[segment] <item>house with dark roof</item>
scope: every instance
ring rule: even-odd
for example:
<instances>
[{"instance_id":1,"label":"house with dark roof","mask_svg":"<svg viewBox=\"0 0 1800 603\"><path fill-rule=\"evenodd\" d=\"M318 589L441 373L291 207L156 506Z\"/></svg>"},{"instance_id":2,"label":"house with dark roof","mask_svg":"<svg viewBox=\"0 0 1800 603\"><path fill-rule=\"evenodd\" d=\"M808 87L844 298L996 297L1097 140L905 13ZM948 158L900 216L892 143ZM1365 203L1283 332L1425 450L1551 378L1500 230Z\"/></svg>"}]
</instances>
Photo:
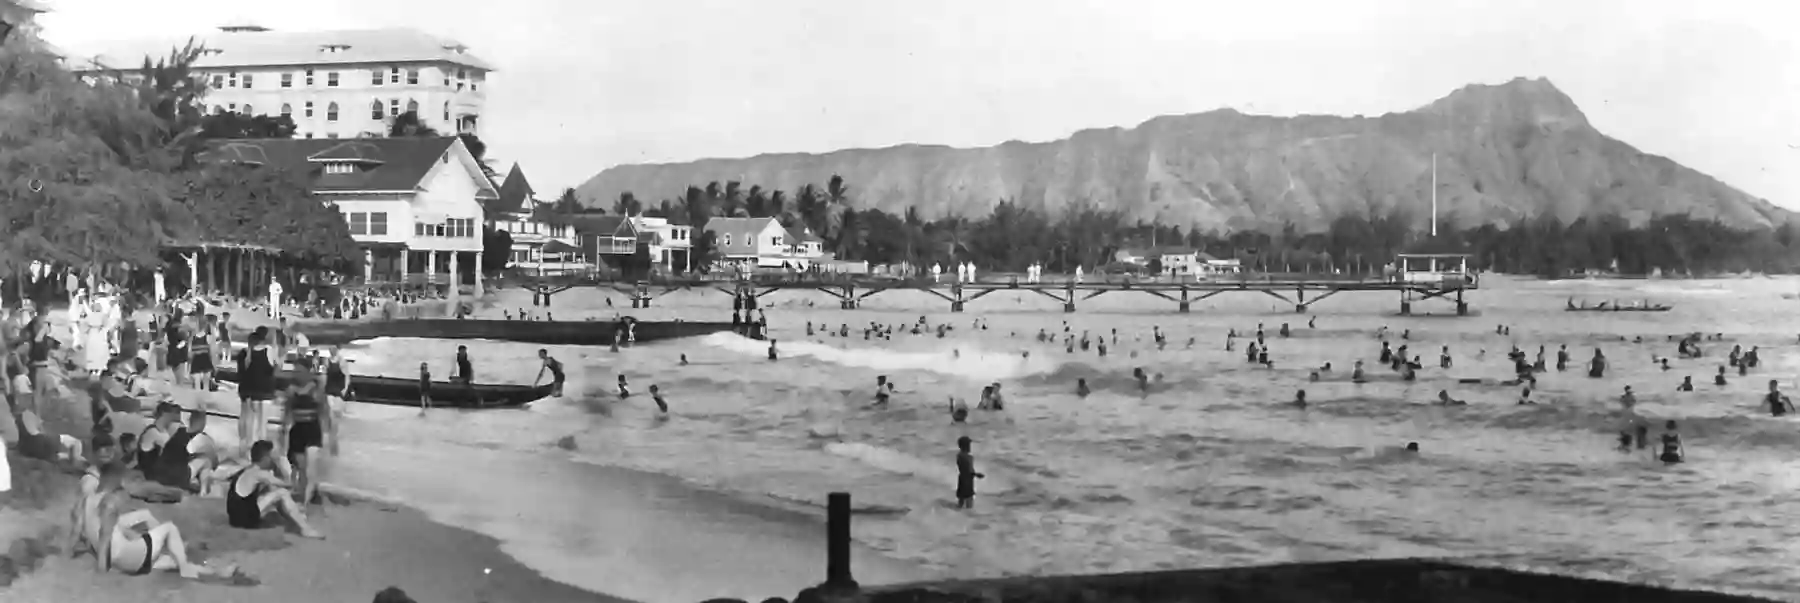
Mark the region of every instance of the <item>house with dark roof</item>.
<instances>
[{"instance_id":1,"label":"house with dark roof","mask_svg":"<svg viewBox=\"0 0 1800 603\"><path fill-rule=\"evenodd\" d=\"M474 274L478 284L486 204L498 201L499 193L459 137L336 140L324 139L239 139L210 141L200 160L263 169L281 169L307 180L316 199L342 212L353 238L364 246L364 278L371 282L408 281L411 274L444 283L450 273Z\"/></svg>"},{"instance_id":2,"label":"house with dark roof","mask_svg":"<svg viewBox=\"0 0 1800 603\"><path fill-rule=\"evenodd\" d=\"M409 28L352 29L319 31L279 31L253 24L236 23L192 36L205 50L192 66L193 75L210 85L205 99L209 111L291 117L301 138L353 138L365 135L385 136L392 119L404 112L414 112L423 124L443 134L479 134L488 76L496 68L473 54L462 42ZM115 40L64 49L68 66L84 77L101 78L140 67L147 58L153 61L169 58L172 49L184 47L190 35L155 39Z\"/></svg>"},{"instance_id":3,"label":"house with dark roof","mask_svg":"<svg viewBox=\"0 0 1800 603\"><path fill-rule=\"evenodd\" d=\"M495 229L508 233L512 240L511 253L511 265L524 270L556 273L586 269L587 265L576 257L579 246L573 226L566 223L554 223L541 219L539 209L547 203L538 199L519 165L515 163L498 187L499 199L487 205L488 219Z\"/></svg>"},{"instance_id":4,"label":"house with dark roof","mask_svg":"<svg viewBox=\"0 0 1800 603\"><path fill-rule=\"evenodd\" d=\"M622 258L636 252L640 234L633 222L628 217L599 214L579 214L570 218L580 256L586 261L595 265L619 265Z\"/></svg>"},{"instance_id":5,"label":"house with dark roof","mask_svg":"<svg viewBox=\"0 0 1800 603\"><path fill-rule=\"evenodd\" d=\"M704 229L714 234L719 263L743 268L772 268L807 269L817 262L828 258L822 251L823 241L804 226L789 228L783 226L775 218L764 217L760 218L711 218Z\"/></svg>"}]
</instances>

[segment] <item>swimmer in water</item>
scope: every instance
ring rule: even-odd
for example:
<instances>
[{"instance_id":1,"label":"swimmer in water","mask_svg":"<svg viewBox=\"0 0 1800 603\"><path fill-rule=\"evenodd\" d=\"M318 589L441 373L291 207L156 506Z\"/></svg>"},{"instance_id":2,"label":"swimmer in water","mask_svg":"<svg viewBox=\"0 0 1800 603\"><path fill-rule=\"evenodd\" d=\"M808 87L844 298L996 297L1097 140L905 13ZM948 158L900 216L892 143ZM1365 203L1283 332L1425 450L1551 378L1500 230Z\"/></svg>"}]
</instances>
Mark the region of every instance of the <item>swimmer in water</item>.
<instances>
[{"instance_id":1,"label":"swimmer in water","mask_svg":"<svg viewBox=\"0 0 1800 603\"><path fill-rule=\"evenodd\" d=\"M769 343L768 352L768 359L771 361L778 361L777 340L771 339Z\"/></svg>"},{"instance_id":2,"label":"swimmer in water","mask_svg":"<svg viewBox=\"0 0 1800 603\"><path fill-rule=\"evenodd\" d=\"M949 406L951 418L953 423L965 423L969 413L969 410L965 402L953 396L949 396Z\"/></svg>"},{"instance_id":3,"label":"swimmer in water","mask_svg":"<svg viewBox=\"0 0 1800 603\"><path fill-rule=\"evenodd\" d=\"M686 366L690 364L688 358L685 353L680 355L679 365Z\"/></svg>"},{"instance_id":4,"label":"swimmer in water","mask_svg":"<svg viewBox=\"0 0 1800 603\"><path fill-rule=\"evenodd\" d=\"M1672 464L1684 462L1685 458L1685 450L1677 430L1677 424L1675 420L1670 420L1665 423L1666 432L1661 435L1661 451L1657 458L1666 464Z\"/></svg>"},{"instance_id":5,"label":"swimmer in water","mask_svg":"<svg viewBox=\"0 0 1800 603\"><path fill-rule=\"evenodd\" d=\"M1441 390L1438 394L1438 404L1446 406L1456 406L1467 405L1466 401L1456 399L1452 397L1447 390Z\"/></svg>"},{"instance_id":6,"label":"swimmer in water","mask_svg":"<svg viewBox=\"0 0 1800 603\"><path fill-rule=\"evenodd\" d=\"M1294 406L1300 409L1305 409L1308 407L1308 403L1306 399L1306 394L1305 390L1297 390L1294 399L1291 403Z\"/></svg>"},{"instance_id":7,"label":"swimmer in water","mask_svg":"<svg viewBox=\"0 0 1800 603\"><path fill-rule=\"evenodd\" d=\"M880 406L884 406L889 402L891 386L886 376L877 376L876 391L874 398L874 405Z\"/></svg>"},{"instance_id":8,"label":"swimmer in water","mask_svg":"<svg viewBox=\"0 0 1800 603\"><path fill-rule=\"evenodd\" d=\"M658 385L652 384L648 390L652 395L653 400L657 406L660 413L666 415L668 412L668 405L662 396Z\"/></svg>"},{"instance_id":9,"label":"swimmer in water","mask_svg":"<svg viewBox=\"0 0 1800 603\"><path fill-rule=\"evenodd\" d=\"M621 399L629 398L631 394L625 374L618 374L617 387L618 397Z\"/></svg>"},{"instance_id":10,"label":"swimmer in water","mask_svg":"<svg viewBox=\"0 0 1800 603\"><path fill-rule=\"evenodd\" d=\"M1694 386L1691 376L1684 376L1683 381L1678 385L1677 390L1679 392L1690 392L1694 391Z\"/></svg>"},{"instance_id":11,"label":"swimmer in water","mask_svg":"<svg viewBox=\"0 0 1800 603\"><path fill-rule=\"evenodd\" d=\"M1361 384L1367 382L1366 376L1363 367L1363 361L1356 360L1351 379L1353 383Z\"/></svg>"},{"instance_id":12,"label":"swimmer in water","mask_svg":"<svg viewBox=\"0 0 1800 603\"><path fill-rule=\"evenodd\" d=\"M1632 411L1635 407L1637 400L1631 386L1624 386L1623 392L1619 398L1619 402L1623 410L1628 411Z\"/></svg>"},{"instance_id":13,"label":"swimmer in water","mask_svg":"<svg viewBox=\"0 0 1800 603\"><path fill-rule=\"evenodd\" d=\"M975 495L975 479L985 479L985 474L976 471L973 456L971 451L972 441L968 436L961 436L957 442L959 451L956 460L958 474L956 491L957 509L969 509L973 507L973 499Z\"/></svg>"},{"instance_id":14,"label":"swimmer in water","mask_svg":"<svg viewBox=\"0 0 1800 603\"><path fill-rule=\"evenodd\" d=\"M1141 393L1148 393L1149 377L1141 367L1133 369L1133 377L1138 383Z\"/></svg>"},{"instance_id":15,"label":"swimmer in water","mask_svg":"<svg viewBox=\"0 0 1800 603\"><path fill-rule=\"evenodd\" d=\"M1085 378L1078 378L1076 393L1077 396L1083 398L1087 397L1091 392Z\"/></svg>"}]
</instances>

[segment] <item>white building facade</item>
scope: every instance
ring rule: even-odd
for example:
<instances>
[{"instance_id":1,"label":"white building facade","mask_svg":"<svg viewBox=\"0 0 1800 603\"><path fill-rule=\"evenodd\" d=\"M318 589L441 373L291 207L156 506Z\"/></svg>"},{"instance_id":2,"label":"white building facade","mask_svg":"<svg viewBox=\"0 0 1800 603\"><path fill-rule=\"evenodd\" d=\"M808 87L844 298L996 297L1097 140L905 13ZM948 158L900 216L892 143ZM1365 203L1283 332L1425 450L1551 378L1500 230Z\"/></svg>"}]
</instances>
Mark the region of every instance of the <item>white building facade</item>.
<instances>
[{"instance_id":1,"label":"white building facade","mask_svg":"<svg viewBox=\"0 0 1800 603\"><path fill-rule=\"evenodd\" d=\"M394 117L413 111L423 124L442 134L479 134L488 78L493 69L458 42L405 28L304 32L280 32L242 24L195 38L205 49L193 69L210 86L204 101L207 111L291 117L301 138L348 138L385 136ZM71 53L66 62L78 72L94 74L139 69L146 58L155 61L168 58L186 40L119 42L90 55Z\"/></svg>"},{"instance_id":2,"label":"white building facade","mask_svg":"<svg viewBox=\"0 0 1800 603\"><path fill-rule=\"evenodd\" d=\"M515 163L498 188L499 198L488 206L489 219L495 229L508 233L511 240L510 267L540 273L559 273L584 270L592 266L580 258L577 236L571 223L543 219L539 212L545 204L538 198L519 165Z\"/></svg>"},{"instance_id":3,"label":"white building facade","mask_svg":"<svg viewBox=\"0 0 1800 603\"><path fill-rule=\"evenodd\" d=\"M306 176L317 199L342 213L351 236L364 250L363 279L371 283L449 283L452 275L461 275L461 282L479 282L486 204L498 199L497 191L459 137L352 140L258 139L216 141L202 159L285 170Z\"/></svg>"}]
</instances>

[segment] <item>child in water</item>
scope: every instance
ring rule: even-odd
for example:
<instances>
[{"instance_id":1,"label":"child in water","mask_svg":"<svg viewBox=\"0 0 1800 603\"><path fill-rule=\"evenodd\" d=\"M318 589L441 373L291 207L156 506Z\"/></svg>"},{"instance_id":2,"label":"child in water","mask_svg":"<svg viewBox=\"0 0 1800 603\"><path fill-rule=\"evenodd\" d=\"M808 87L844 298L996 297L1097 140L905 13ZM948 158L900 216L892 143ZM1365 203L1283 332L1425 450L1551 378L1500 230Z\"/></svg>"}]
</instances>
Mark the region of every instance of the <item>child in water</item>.
<instances>
[{"instance_id":1,"label":"child in water","mask_svg":"<svg viewBox=\"0 0 1800 603\"><path fill-rule=\"evenodd\" d=\"M1684 462L1685 458L1685 451L1678 433L1676 420L1668 420L1665 425L1666 431L1661 437L1661 451L1658 459L1667 464L1674 464Z\"/></svg>"},{"instance_id":2,"label":"child in water","mask_svg":"<svg viewBox=\"0 0 1800 603\"><path fill-rule=\"evenodd\" d=\"M659 412L665 415L668 413L668 405L660 393L658 385L652 384L648 391L652 394L653 402L657 405Z\"/></svg>"},{"instance_id":3,"label":"child in water","mask_svg":"<svg viewBox=\"0 0 1800 603\"><path fill-rule=\"evenodd\" d=\"M419 366L420 371L419 375L421 415L428 409L432 407L431 390L431 376L428 363L422 361Z\"/></svg>"},{"instance_id":4,"label":"child in water","mask_svg":"<svg viewBox=\"0 0 1800 603\"><path fill-rule=\"evenodd\" d=\"M950 413L953 423L965 423L969 412L966 403L950 395L949 400Z\"/></svg>"},{"instance_id":5,"label":"child in water","mask_svg":"<svg viewBox=\"0 0 1800 603\"><path fill-rule=\"evenodd\" d=\"M631 395L626 376L619 373L617 386L618 396L621 399L629 398Z\"/></svg>"},{"instance_id":6,"label":"child in water","mask_svg":"<svg viewBox=\"0 0 1800 603\"><path fill-rule=\"evenodd\" d=\"M958 473L956 490L957 508L962 509L972 509L975 493L974 483L976 479L985 479L985 474L976 471L971 450L972 440L966 436L961 436L957 442L959 451L956 458L957 469Z\"/></svg>"}]
</instances>

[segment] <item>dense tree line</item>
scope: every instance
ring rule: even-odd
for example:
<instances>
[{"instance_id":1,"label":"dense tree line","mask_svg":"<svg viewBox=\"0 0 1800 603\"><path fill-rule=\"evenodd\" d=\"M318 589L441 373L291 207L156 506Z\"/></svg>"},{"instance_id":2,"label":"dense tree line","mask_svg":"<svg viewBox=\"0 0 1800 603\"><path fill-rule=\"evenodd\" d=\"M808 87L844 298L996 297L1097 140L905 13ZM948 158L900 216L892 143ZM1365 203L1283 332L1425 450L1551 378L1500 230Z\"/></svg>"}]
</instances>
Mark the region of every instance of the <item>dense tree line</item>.
<instances>
[{"instance_id":1,"label":"dense tree line","mask_svg":"<svg viewBox=\"0 0 1800 603\"><path fill-rule=\"evenodd\" d=\"M806 185L791 192L732 182L690 186L680 196L650 206L628 191L613 203L612 214L661 216L702 230L713 217L774 217L785 226L810 228L838 258L881 264L946 265L970 261L987 270L1020 271L1035 262L1054 272L1112 269L1120 249L1157 246L1193 248L1219 258L1237 258L1253 271L1377 273L1400 253L1467 253L1477 270L1557 277L1593 271L1629 275L1700 275L1745 271L1800 273L1800 227L1790 223L1771 229L1744 229L1681 215L1658 216L1637 227L1620 218L1580 219L1568 224L1548 216L1430 235L1424 219L1404 213L1340 216L1320 231L1306 232L1291 224L1279 231L1211 231L1127 220L1122 212L1098 206L1077 206L1054 216L1004 200L984 216L923 219L915 207L897 215L875 209L857 209L849 184L836 175L822 186ZM712 235L702 232L695 237L695 265L707 265L715 256ZM1449 216L1442 224L1461 223Z\"/></svg>"},{"instance_id":2,"label":"dense tree line","mask_svg":"<svg viewBox=\"0 0 1800 603\"><path fill-rule=\"evenodd\" d=\"M0 53L0 167L8 176L0 181L0 218L6 222L6 240L0 244L0 270L15 272L34 261L82 268L153 267L168 261L168 247L201 243L229 243L278 248L299 263L323 267L346 266L362 258L339 213L314 201L302 176L277 169L212 163L200 159L211 139L292 132L292 122L278 118L204 114L201 102L208 86L189 70L203 50L194 43L136 69L85 82L61 66L34 36L13 35Z\"/></svg>"}]
</instances>

